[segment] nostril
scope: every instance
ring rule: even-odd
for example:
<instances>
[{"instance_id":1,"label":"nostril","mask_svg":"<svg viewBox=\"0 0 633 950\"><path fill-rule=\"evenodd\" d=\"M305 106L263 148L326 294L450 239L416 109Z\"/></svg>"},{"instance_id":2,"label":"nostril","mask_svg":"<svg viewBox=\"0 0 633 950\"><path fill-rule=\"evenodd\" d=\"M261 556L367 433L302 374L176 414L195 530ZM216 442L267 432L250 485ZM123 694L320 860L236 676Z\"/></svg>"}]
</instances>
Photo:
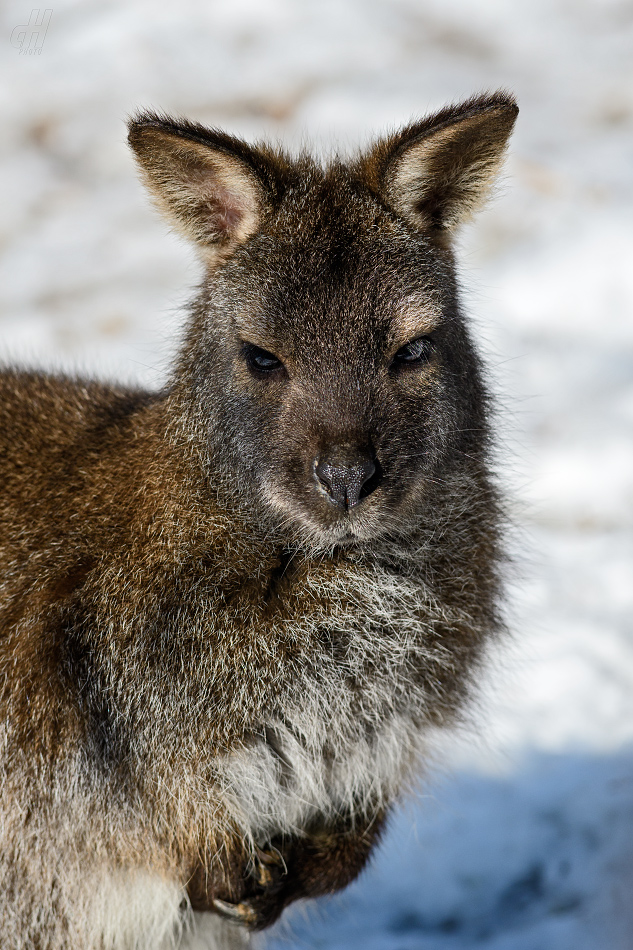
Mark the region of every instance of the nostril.
<instances>
[{"instance_id":1,"label":"nostril","mask_svg":"<svg viewBox=\"0 0 633 950\"><path fill-rule=\"evenodd\" d=\"M337 477L338 473L336 467L325 461L320 460L314 469L319 480L329 493L335 492L338 479Z\"/></svg>"},{"instance_id":2,"label":"nostril","mask_svg":"<svg viewBox=\"0 0 633 950\"><path fill-rule=\"evenodd\" d=\"M379 464L377 460L374 462L370 462L371 467L368 471L359 493L359 501L361 501L372 493L378 487L382 480L382 472Z\"/></svg>"},{"instance_id":3,"label":"nostril","mask_svg":"<svg viewBox=\"0 0 633 950\"><path fill-rule=\"evenodd\" d=\"M371 458L363 458L351 464L339 464L327 459L320 459L315 466L315 473L318 480L334 502L342 508L351 508L356 506L361 500L369 495L377 486L380 479L377 472L377 466Z\"/></svg>"},{"instance_id":4,"label":"nostril","mask_svg":"<svg viewBox=\"0 0 633 950\"><path fill-rule=\"evenodd\" d=\"M359 464L355 473L358 484L358 493L357 502L369 492L364 493L364 488L370 482L376 471L376 467L374 463L371 459L368 459Z\"/></svg>"}]
</instances>

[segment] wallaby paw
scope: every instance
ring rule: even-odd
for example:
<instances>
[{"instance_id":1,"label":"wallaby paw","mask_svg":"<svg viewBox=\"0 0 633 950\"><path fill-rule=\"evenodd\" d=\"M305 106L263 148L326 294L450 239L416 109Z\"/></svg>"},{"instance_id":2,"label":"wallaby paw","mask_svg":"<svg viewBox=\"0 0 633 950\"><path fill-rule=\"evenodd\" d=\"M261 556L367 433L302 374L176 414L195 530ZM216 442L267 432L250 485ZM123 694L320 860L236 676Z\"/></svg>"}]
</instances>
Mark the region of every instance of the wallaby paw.
<instances>
[{"instance_id":1,"label":"wallaby paw","mask_svg":"<svg viewBox=\"0 0 633 950\"><path fill-rule=\"evenodd\" d=\"M283 905L279 903L279 896L283 886L283 879L287 874L286 863L281 853L274 847L267 849L256 847L252 862L247 873L251 883L245 899L237 903L233 903L217 898L212 900L212 907L215 912L227 920L239 923L252 929L265 926L279 915Z\"/></svg>"}]
</instances>

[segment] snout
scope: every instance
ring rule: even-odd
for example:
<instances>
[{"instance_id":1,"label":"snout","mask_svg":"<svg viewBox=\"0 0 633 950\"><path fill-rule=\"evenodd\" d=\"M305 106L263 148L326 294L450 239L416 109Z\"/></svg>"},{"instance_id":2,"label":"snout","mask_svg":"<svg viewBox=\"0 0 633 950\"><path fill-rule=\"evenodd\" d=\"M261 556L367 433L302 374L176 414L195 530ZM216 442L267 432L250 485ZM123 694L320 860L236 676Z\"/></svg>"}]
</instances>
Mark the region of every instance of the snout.
<instances>
[{"instance_id":1,"label":"snout","mask_svg":"<svg viewBox=\"0 0 633 950\"><path fill-rule=\"evenodd\" d=\"M380 481L380 466L373 452L348 445L330 447L316 459L314 465L314 474L317 488L326 494L329 500L343 510L349 510L357 506L376 489Z\"/></svg>"}]
</instances>

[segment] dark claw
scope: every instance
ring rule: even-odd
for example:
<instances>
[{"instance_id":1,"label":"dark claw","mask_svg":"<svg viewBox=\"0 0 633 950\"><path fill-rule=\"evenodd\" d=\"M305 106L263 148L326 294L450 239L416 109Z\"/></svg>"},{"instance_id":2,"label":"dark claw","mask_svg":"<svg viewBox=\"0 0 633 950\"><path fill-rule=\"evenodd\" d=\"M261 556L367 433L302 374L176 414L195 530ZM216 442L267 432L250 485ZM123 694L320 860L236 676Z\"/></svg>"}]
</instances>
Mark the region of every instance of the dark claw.
<instances>
[{"instance_id":1,"label":"dark claw","mask_svg":"<svg viewBox=\"0 0 633 950\"><path fill-rule=\"evenodd\" d=\"M265 890L270 888L277 883L280 876L284 876L287 872L285 862L279 851L273 847L269 850L263 849L256 846L255 849L254 859L248 872L249 876L255 881L258 887Z\"/></svg>"},{"instance_id":2,"label":"dark claw","mask_svg":"<svg viewBox=\"0 0 633 950\"><path fill-rule=\"evenodd\" d=\"M267 850L256 847L256 854L261 864L269 866L283 866L285 874L287 871L286 865L282 855L276 848L272 847L268 850Z\"/></svg>"},{"instance_id":3,"label":"dark claw","mask_svg":"<svg viewBox=\"0 0 633 950\"><path fill-rule=\"evenodd\" d=\"M250 875L256 882L259 887L266 889L271 887L278 882L280 876L284 876L287 872L285 862L279 851L275 848L263 849L256 846L255 851L255 858Z\"/></svg>"},{"instance_id":4,"label":"dark claw","mask_svg":"<svg viewBox=\"0 0 633 950\"><path fill-rule=\"evenodd\" d=\"M263 888L269 887L273 882L273 875L270 869L258 860L255 866L252 875L258 885Z\"/></svg>"},{"instance_id":5,"label":"dark claw","mask_svg":"<svg viewBox=\"0 0 633 950\"><path fill-rule=\"evenodd\" d=\"M244 902L236 904L232 904L215 898L212 903L215 910L218 914L229 920L247 925L251 925L255 923L257 919L257 914L249 904Z\"/></svg>"}]
</instances>

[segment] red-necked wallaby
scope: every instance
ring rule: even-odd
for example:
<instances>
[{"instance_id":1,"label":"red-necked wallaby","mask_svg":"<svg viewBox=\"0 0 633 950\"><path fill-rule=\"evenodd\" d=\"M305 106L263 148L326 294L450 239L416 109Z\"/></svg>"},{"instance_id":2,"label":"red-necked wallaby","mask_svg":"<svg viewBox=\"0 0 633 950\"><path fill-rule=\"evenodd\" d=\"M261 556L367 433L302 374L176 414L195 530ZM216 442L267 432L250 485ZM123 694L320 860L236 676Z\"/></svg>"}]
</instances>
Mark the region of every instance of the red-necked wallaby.
<instances>
[{"instance_id":1,"label":"red-necked wallaby","mask_svg":"<svg viewBox=\"0 0 633 950\"><path fill-rule=\"evenodd\" d=\"M349 162L320 163L163 115L140 114L130 124L129 140L150 193L173 225L195 242L206 270L166 389L154 393L8 368L0 374L0 700L2 708L0 839L2 950L119 950L246 945L249 931L266 926L294 899L341 889L362 869L394 800L415 772L430 728L452 723L478 671L484 645L499 629L500 506L489 473L487 399L480 368L460 307L451 244L457 226L481 204L499 167L518 110L512 96L500 93L473 98L389 135Z\"/></svg>"}]
</instances>

